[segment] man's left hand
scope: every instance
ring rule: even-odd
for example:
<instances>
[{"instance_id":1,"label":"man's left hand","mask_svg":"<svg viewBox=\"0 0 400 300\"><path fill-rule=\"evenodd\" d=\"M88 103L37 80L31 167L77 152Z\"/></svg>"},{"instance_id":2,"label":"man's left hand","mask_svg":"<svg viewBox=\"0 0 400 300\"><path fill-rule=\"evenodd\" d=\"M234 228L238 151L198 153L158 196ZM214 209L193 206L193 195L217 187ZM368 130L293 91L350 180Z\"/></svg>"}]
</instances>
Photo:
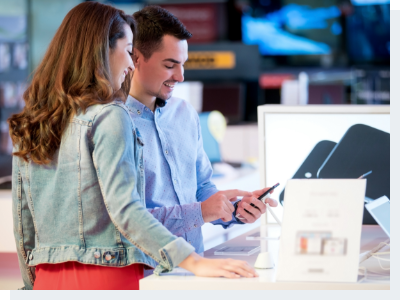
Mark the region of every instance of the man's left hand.
<instances>
[{"instance_id":1,"label":"man's left hand","mask_svg":"<svg viewBox=\"0 0 400 300\"><path fill-rule=\"evenodd\" d=\"M268 187L261 190L254 191L252 196L248 196L244 197L238 204L236 212L240 214L239 218L241 222L246 223L254 223L260 216L266 212L266 205L261 201L257 199L259 197L269 189L271 189ZM276 200L267 197L266 202L272 207L276 207L278 203ZM250 205L253 203L254 207Z\"/></svg>"}]
</instances>

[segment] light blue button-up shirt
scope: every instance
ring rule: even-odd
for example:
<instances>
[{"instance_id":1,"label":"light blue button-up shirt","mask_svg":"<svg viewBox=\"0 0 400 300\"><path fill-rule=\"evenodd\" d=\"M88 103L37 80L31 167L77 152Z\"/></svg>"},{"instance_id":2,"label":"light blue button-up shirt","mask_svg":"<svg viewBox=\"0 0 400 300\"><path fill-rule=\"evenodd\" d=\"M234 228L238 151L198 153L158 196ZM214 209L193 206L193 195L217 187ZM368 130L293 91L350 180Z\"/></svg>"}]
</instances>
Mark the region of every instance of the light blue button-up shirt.
<instances>
[{"instance_id":1,"label":"light blue button-up shirt","mask_svg":"<svg viewBox=\"0 0 400 300\"><path fill-rule=\"evenodd\" d=\"M204 251L201 227L204 223L201 210L201 202L206 200L218 191L211 181L212 169L209 159L204 151L198 114L190 104L184 100L172 97L166 103L165 107L157 107L154 113L147 107L129 95L126 103L131 116L143 139L144 145L143 150L145 173L145 189L146 207L158 220L174 234L183 238L195 247L197 254ZM211 223L221 225L225 228L238 223L233 215L231 222L225 222L218 220Z\"/></svg>"}]
</instances>

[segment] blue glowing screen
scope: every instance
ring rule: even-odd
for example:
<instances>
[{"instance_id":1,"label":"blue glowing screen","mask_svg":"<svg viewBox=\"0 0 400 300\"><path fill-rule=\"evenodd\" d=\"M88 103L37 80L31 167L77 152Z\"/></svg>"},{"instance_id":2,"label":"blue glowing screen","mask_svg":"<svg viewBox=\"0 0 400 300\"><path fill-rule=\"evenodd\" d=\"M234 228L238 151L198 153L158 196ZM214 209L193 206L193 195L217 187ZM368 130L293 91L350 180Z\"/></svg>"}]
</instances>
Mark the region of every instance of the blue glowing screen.
<instances>
[{"instance_id":1,"label":"blue glowing screen","mask_svg":"<svg viewBox=\"0 0 400 300\"><path fill-rule=\"evenodd\" d=\"M331 47L326 43L321 42L302 36L292 33L295 31L303 31L323 29L329 29L330 35L340 35L342 32L342 28L339 22L335 21L330 25L327 20L338 18L341 13L338 7L334 6L322 8L312 8L306 5L290 4L283 7L279 10L268 14L261 18L256 18L246 15L242 16L242 30L243 42L246 44L258 44L261 55L296 55L319 54L328 54L332 51Z\"/></svg>"}]
</instances>

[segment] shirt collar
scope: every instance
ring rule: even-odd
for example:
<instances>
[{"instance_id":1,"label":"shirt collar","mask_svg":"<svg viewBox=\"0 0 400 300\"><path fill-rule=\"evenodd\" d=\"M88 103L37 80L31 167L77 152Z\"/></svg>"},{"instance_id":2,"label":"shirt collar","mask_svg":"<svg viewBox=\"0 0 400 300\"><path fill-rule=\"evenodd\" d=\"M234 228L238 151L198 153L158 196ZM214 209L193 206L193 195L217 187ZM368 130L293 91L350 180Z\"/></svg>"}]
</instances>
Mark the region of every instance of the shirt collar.
<instances>
[{"instance_id":1,"label":"shirt collar","mask_svg":"<svg viewBox=\"0 0 400 300\"><path fill-rule=\"evenodd\" d=\"M151 110L145 105L131 95L128 95L125 105L134 112L138 113L143 115L143 112L147 110L148 111L153 114ZM158 107L157 105L156 109L157 111L157 109L161 111L161 110L166 107ZM168 101L166 101L166 105L168 104ZM140 111L140 113L137 112Z\"/></svg>"},{"instance_id":2,"label":"shirt collar","mask_svg":"<svg viewBox=\"0 0 400 300\"><path fill-rule=\"evenodd\" d=\"M133 97L129 95L128 95L127 99L125 103L125 104L132 113L136 116L141 118L142 117L143 117L151 119L155 118L153 112L142 103Z\"/></svg>"},{"instance_id":3,"label":"shirt collar","mask_svg":"<svg viewBox=\"0 0 400 300\"><path fill-rule=\"evenodd\" d=\"M141 110L139 111L143 111L146 107L145 105L130 95L129 94L125 103L126 105L127 106L134 111Z\"/></svg>"}]
</instances>

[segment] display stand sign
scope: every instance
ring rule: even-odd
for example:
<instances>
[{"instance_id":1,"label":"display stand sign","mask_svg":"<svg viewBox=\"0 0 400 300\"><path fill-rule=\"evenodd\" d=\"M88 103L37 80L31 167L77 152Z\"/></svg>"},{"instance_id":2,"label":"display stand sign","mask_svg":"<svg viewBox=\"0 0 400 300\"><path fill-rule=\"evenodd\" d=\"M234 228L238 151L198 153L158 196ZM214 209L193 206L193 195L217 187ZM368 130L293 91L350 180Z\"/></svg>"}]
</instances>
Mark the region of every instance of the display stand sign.
<instances>
[{"instance_id":1,"label":"display stand sign","mask_svg":"<svg viewBox=\"0 0 400 300\"><path fill-rule=\"evenodd\" d=\"M362 222L366 184L366 179L295 179L288 181L285 192L285 201L276 278L277 281L303 281L334 282L357 282Z\"/></svg>"}]
</instances>

